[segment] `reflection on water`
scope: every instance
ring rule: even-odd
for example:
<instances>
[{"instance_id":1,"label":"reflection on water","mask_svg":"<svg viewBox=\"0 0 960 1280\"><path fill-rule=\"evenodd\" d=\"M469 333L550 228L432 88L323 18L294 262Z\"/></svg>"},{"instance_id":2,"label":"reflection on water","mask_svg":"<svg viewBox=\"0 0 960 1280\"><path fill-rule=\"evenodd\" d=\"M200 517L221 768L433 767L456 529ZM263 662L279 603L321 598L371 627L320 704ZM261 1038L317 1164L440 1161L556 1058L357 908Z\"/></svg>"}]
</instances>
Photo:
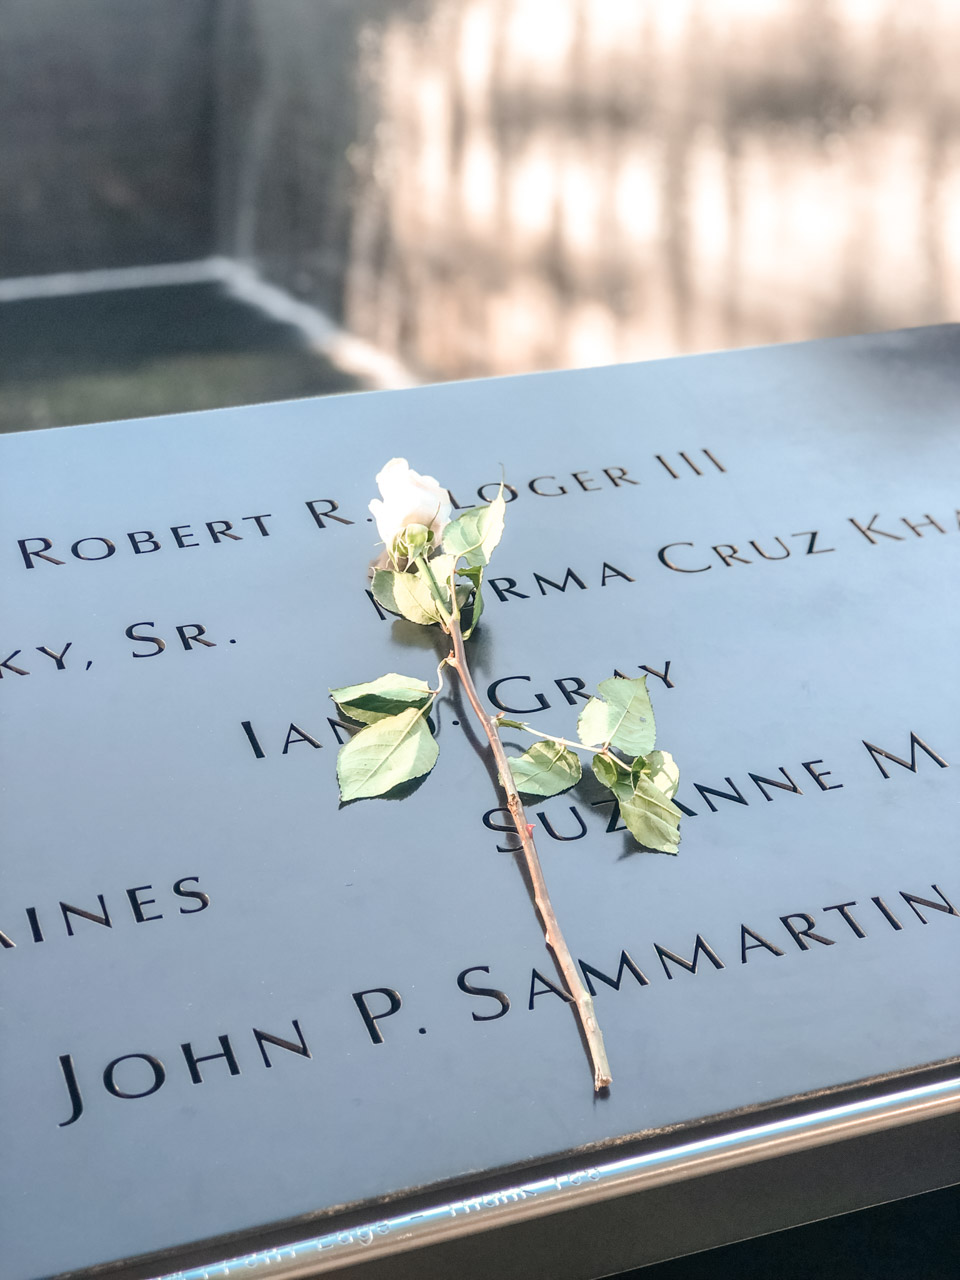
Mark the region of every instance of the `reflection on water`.
<instances>
[{"instance_id":1,"label":"reflection on water","mask_svg":"<svg viewBox=\"0 0 960 1280\"><path fill-rule=\"evenodd\" d=\"M960 5L948 0L621 0L355 0L347 16L295 0L249 0L253 48L273 76L261 77L255 125L238 144L239 167L250 190L241 202L239 249L299 291L338 308L346 326L407 359L428 377L457 377L622 360L960 318L960 89L954 66L960 38ZM314 115L331 107L317 98L327 32L341 56L349 50L351 76L340 69L338 145L317 161ZM295 236L276 218L277 191L253 150L288 156L283 200L298 210Z\"/></svg>"}]
</instances>

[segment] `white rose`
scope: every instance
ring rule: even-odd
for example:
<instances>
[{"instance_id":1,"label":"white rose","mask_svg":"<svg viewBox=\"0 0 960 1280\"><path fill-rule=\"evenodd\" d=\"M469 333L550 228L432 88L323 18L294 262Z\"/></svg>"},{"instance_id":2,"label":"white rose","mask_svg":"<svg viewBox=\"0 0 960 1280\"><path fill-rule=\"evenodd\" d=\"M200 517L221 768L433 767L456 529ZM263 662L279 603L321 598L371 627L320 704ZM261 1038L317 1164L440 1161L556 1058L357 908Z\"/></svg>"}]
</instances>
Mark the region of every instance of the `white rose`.
<instances>
[{"instance_id":1,"label":"white rose","mask_svg":"<svg viewBox=\"0 0 960 1280\"><path fill-rule=\"evenodd\" d=\"M375 478L383 500L375 499L369 503L369 509L375 520L379 534L389 551L408 526L417 525L425 527L438 537L450 519L452 509L448 494L433 477L421 475L410 468L405 459L395 458L389 461Z\"/></svg>"}]
</instances>

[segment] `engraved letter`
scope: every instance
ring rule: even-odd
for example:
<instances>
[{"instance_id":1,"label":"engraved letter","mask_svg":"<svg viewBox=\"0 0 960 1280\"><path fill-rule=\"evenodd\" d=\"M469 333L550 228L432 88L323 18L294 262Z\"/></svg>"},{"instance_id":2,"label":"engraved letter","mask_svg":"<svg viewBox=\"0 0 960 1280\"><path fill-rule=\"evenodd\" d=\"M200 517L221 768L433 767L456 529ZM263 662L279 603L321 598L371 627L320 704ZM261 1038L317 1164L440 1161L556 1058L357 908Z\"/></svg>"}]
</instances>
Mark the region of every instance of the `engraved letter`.
<instances>
[{"instance_id":1,"label":"engraved letter","mask_svg":"<svg viewBox=\"0 0 960 1280\"><path fill-rule=\"evenodd\" d=\"M837 910L841 916L858 938L864 938L866 934L857 921L847 909L856 904L856 900L823 907L823 911L832 910Z\"/></svg>"},{"instance_id":2,"label":"engraved letter","mask_svg":"<svg viewBox=\"0 0 960 1280\"><path fill-rule=\"evenodd\" d=\"M666 660L662 673L649 665L642 665L638 668L660 679L668 689L676 687L674 683L670 678L669 673L671 664L671 660Z\"/></svg>"},{"instance_id":3,"label":"engraved letter","mask_svg":"<svg viewBox=\"0 0 960 1280\"><path fill-rule=\"evenodd\" d=\"M372 593L369 589L365 589L365 593L379 616L380 620L388 620L388 614L382 609Z\"/></svg>"},{"instance_id":4,"label":"engraved letter","mask_svg":"<svg viewBox=\"0 0 960 1280\"><path fill-rule=\"evenodd\" d=\"M254 754L257 759L263 759L265 754L254 730L251 721L244 721L240 723L246 735Z\"/></svg>"},{"instance_id":5,"label":"engraved letter","mask_svg":"<svg viewBox=\"0 0 960 1280\"><path fill-rule=\"evenodd\" d=\"M649 985L649 981L627 952L622 950L617 974L615 979L581 960L578 962L591 997L598 994L591 979L595 978L619 992L625 971L629 970L641 987Z\"/></svg>"},{"instance_id":6,"label":"engraved letter","mask_svg":"<svg viewBox=\"0 0 960 1280\"><path fill-rule=\"evenodd\" d=\"M660 960L661 964L668 979L672 979L674 975L667 964L667 960L671 960L692 974L696 975L701 952L707 957L716 969L721 969L725 967L719 957L698 933L692 958L688 961L663 947L655 943L654 948Z\"/></svg>"},{"instance_id":7,"label":"engraved letter","mask_svg":"<svg viewBox=\"0 0 960 1280\"><path fill-rule=\"evenodd\" d=\"M784 555L773 555L769 554L763 550L756 540L752 540L750 545L755 549L760 556L767 560L783 560L790 556L790 550L778 535L774 540L782 547Z\"/></svg>"},{"instance_id":8,"label":"engraved letter","mask_svg":"<svg viewBox=\"0 0 960 1280\"><path fill-rule=\"evenodd\" d=\"M477 491L478 495L483 503L491 503L497 495L500 488L499 482L491 482L481 486ZM518 496L518 492L512 485L504 483L503 486L505 503L509 503L515 500ZM495 490L491 496L486 493L488 489Z\"/></svg>"},{"instance_id":9,"label":"engraved letter","mask_svg":"<svg viewBox=\"0 0 960 1280\"><path fill-rule=\"evenodd\" d=\"M108 1064L103 1073L103 1082L107 1091L116 1097L124 1099L137 1099L149 1096L157 1091L164 1083L166 1076L165 1070L161 1061L152 1055L139 1053L133 1053L116 1058ZM135 1059L144 1061L152 1068L153 1082L145 1089L138 1092L127 1092L120 1089L115 1082L115 1070L120 1063Z\"/></svg>"},{"instance_id":10,"label":"engraved letter","mask_svg":"<svg viewBox=\"0 0 960 1280\"><path fill-rule=\"evenodd\" d=\"M625 572L620 570L616 567L604 561L602 567L601 587L606 586L609 579L616 578L621 578L629 582L633 582L636 580Z\"/></svg>"},{"instance_id":11,"label":"engraved letter","mask_svg":"<svg viewBox=\"0 0 960 1280\"><path fill-rule=\"evenodd\" d=\"M189 908L179 907L180 914L195 914L207 908L210 904L210 896L202 891L185 889L181 886L190 883L198 884L198 877L190 876L178 880L173 887L173 893L179 897L195 899L202 905Z\"/></svg>"},{"instance_id":12,"label":"engraved letter","mask_svg":"<svg viewBox=\"0 0 960 1280\"><path fill-rule=\"evenodd\" d=\"M589 701L591 695L583 692L586 682L578 677L567 677L554 680L554 682L569 705L576 705L576 699L581 698Z\"/></svg>"},{"instance_id":13,"label":"engraved letter","mask_svg":"<svg viewBox=\"0 0 960 1280\"><path fill-rule=\"evenodd\" d=\"M153 621L145 621L132 624L125 630L125 634L129 639L154 645L156 649L151 653L139 653L135 651L131 651L133 658L143 658L157 655L165 650L165 642L157 636L135 634L135 627L154 626Z\"/></svg>"},{"instance_id":14,"label":"engraved letter","mask_svg":"<svg viewBox=\"0 0 960 1280\"><path fill-rule=\"evenodd\" d=\"M214 521L206 522L206 526L211 537L214 543L220 543L223 537L233 540L242 540L242 536L232 532L233 527L232 522L225 520L218 520Z\"/></svg>"},{"instance_id":15,"label":"engraved letter","mask_svg":"<svg viewBox=\"0 0 960 1280\"><path fill-rule=\"evenodd\" d=\"M113 927L106 907L103 894L97 894L102 914L98 915L62 902L59 903L68 936L75 936L70 916L75 915L109 928Z\"/></svg>"},{"instance_id":16,"label":"engraved letter","mask_svg":"<svg viewBox=\"0 0 960 1280\"><path fill-rule=\"evenodd\" d=\"M924 520L914 524L905 517L901 518L902 522L918 537L922 537L921 529L925 527L932 527L943 534L947 531L935 520L926 512Z\"/></svg>"},{"instance_id":17,"label":"engraved letter","mask_svg":"<svg viewBox=\"0 0 960 1280\"><path fill-rule=\"evenodd\" d=\"M388 988L374 988L351 994L364 1021L372 1041L376 1045L383 1044L384 1038L378 1026L378 1020L394 1015L401 1007L402 1001L399 994L396 990ZM386 1010L375 1015L368 1008L365 997L374 994L380 994L386 996L389 1002L389 1006Z\"/></svg>"},{"instance_id":18,"label":"engraved letter","mask_svg":"<svg viewBox=\"0 0 960 1280\"><path fill-rule=\"evenodd\" d=\"M900 931L903 927L899 920L892 913L882 897L876 896L871 899L881 912L892 928L896 931Z\"/></svg>"},{"instance_id":19,"label":"engraved letter","mask_svg":"<svg viewBox=\"0 0 960 1280\"><path fill-rule=\"evenodd\" d=\"M702 784L694 784L695 788L706 802L711 811L718 812L718 808L709 797L713 796L748 806L748 802L729 776L724 779L732 789L730 793L721 791Z\"/></svg>"},{"instance_id":20,"label":"engraved letter","mask_svg":"<svg viewBox=\"0 0 960 1280\"><path fill-rule=\"evenodd\" d=\"M469 974L478 971L486 973L490 973L489 966L472 966L464 970L458 975L457 984L460 990L467 994L492 998L499 1002L500 1007L498 1012L485 1015L481 1015L475 1012L471 1013L472 1020L479 1022L496 1020L503 1016L509 1011L511 1002L504 992L494 988L474 986L467 979Z\"/></svg>"},{"instance_id":21,"label":"engraved letter","mask_svg":"<svg viewBox=\"0 0 960 1280\"><path fill-rule=\"evenodd\" d=\"M193 644L199 644L208 647L216 647L216 643L201 638L206 632L206 628L200 624L183 624L176 627L182 645L185 651L191 651Z\"/></svg>"},{"instance_id":22,"label":"engraved letter","mask_svg":"<svg viewBox=\"0 0 960 1280\"><path fill-rule=\"evenodd\" d=\"M773 797L766 790L767 786L781 790L790 791L796 794L803 794L801 790L782 766L778 768L787 782L782 782L751 773L748 775L764 796L767 801L772 801Z\"/></svg>"},{"instance_id":23,"label":"engraved letter","mask_svg":"<svg viewBox=\"0 0 960 1280\"><path fill-rule=\"evenodd\" d=\"M764 949L776 956L781 956L785 953L748 926L741 924L741 960L742 964L747 964L747 951L754 949ZM753 943L748 944L746 940L748 936L754 939Z\"/></svg>"},{"instance_id":24,"label":"engraved letter","mask_svg":"<svg viewBox=\"0 0 960 1280\"><path fill-rule=\"evenodd\" d=\"M801 950L806 951L810 949L806 939L808 938L824 945L834 945L834 941L812 931L816 923L811 916L805 913L793 913L779 918L790 933ZM801 929L789 922L798 918L805 922L805 927Z\"/></svg>"},{"instance_id":25,"label":"engraved letter","mask_svg":"<svg viewBox=\"0 0 960 1280\"><path fill-rule=\"evenodd\" d=\"M312 1056L305 1042L298 1020L292 1019L292 1025L299 1040L299 1046L292 1042L254 1028L252 1030L266 1067L271 1068L272 1064L265 1048L265 1042L310 1059Z\"/></svg>"},{"instance_id":26,"label":"engraved letter","mask_svg":"<svg viewBox=\"0 0 960 1280\"><path fill-rule=\"evenodd\" d=\"M194 1084L203 1084L203 1079L199 1069L199 1063L215 1060L221 1058L225 1059L231 1076L240 1075L240 1069L238 1065L227 1035L219 1035L218 1039L221 1046L221 1052L198 1057L194 1053L192 1046L188 1041L180 1045Z\"/></svg>"},{"instance_id":27,"label":"engraved letter","mask_svg":"<svg viewBox=\"0 0 960 1280\"><path fill-rule=\"evenodd\" d=\"M244 521L253 521L263 537L269 536L269 532L264 523L264 519L272 518L272 513L262 513L260 514L240 517ZM353 523L348 521L344 523Z\"/></svg>"},{"instance_id":28,"label":"engraved letter","mask_svg":"<svg viewBox=\"0 0 960 1280\"><path fill-rule=\"evenodd\" d=\"M22 676L30 675L28 671L12 664L12 659L22 651L19 648L8 655L8 657L0 662L0 679L3 679L3 669L15 674Z\"/></svg>"},{"instance_id":29,"label":"engraved letter","mask_svg":"<svg viewBox=\"0 0 960 1280\"><path fill-rule=\"evenodd\" d=\"M291 722L288 731L282 752L283 756L287 754L291 745L295 745L300 742L308 742L313 748L320 748L322 744L305 731L300 728L294 723Z\"/></svg>"},{"instance_id":30,"label":"engraved letter","mask_svg":"<svg viewBox=\"0 0 960 1280\"><path fill-rule=\"evenodd\" d=\"M83 1104L71 1055L67 1054L59 1056L59 1062L65 1081L72 1108L72 1112L68 1120L59 1123L58 1127L66 1127L72 1124L79 1118L83 1111Z\"/></svg>"},{"instance_id":31,"label":"engraved letter","mask_svg":"<svg viewBox=\"0 0 960 1280\"><path fill-rule=\"evenodd\" d=\"M530 597L516 589L517 584L515 578L505 577L492 577L488 580L488 584L492 587L498 597L502 602L506 602L508 595L520 599L527 599ZM499 584L507 584L502 586Z\"/></svg>"},{"instance_id":32,"label":"engraved letter","mask_svg":"<svg viewBox=\"0 0 960 1280\"><path fill-rule=\"evenodd\" d=\"M162 919L162 913L148 916L144 914L143 907L150 905L156 905L156 900L152 899L141 900L139 896L141 893L153 889L150 884L129 889L126 891L135 919L138 923Z\"/></svg>"},{"instance_id":33,"label":"engraved letter","mask_svg":"<svg viewBox=\"0 0 960 1280\"><path fill-rule=\"evenodd\" d=\"M154 552L160 549L161 544L152 531L128 532L127 536L136 554L145 554Z\"/></svg>"},{"instance_id":34,"label":"engraved letter","mask_svg":"<svg viewBox=\"0 0 960 1280\"><path fill-rule=\"evenodd\" d=\"M52 543L50 539L42 537L17 540L27 569L36 567L32 562L34 558L41 559L56 565L63 565L65 562L47 554L52 548ZM27 544L31 542L38 542L42 544L39 550L29 550Z\"/></svg>"},{"instance_id":35,"label":"engraved letter","mask_svg":"<svg viewBox=\"0 0 960 1280\"><path fill-rule=\"evenodd\" d=\"M612 798L591 801L591 807L598 807L611 806L611 814L604 832L609 834L627 830L626 825L620 822L620 810L617 801Z\"/></svg>"},{"instance_id":36,"label":"engraved letter","mask_svg":"<svg viewBox=\"0 0 960 1280\"><path fill-rule=\"evenodd\" d=\"M201 545L196 541L187 541L192 535L192 529L190 525L171 527L171 533L173 534L176 544L180 548L193 548Z\"/></svg>"},{"instance_id":37,"label":"engraved letter","mask_svg":"<svg viewBox=\"0 0 960 1280\"><path fill-rule=\"evenodd\" d=\"M932 884L931 888L938 894L942 901L942 905L930 900L902 891L900 895L923 924L929 923L919 910L916 903L933 910L956 916L960 914L946 898L939 886Z\"/></svg>"},{"instance_id":38,"label":"engraved letter","mask_svg":"<svg viewBox=\"0 0 960 1280\"><path fill-rule=\"evenodd\" d=\"M575 805L571 805L570 810L579 827L578 833L573 835L561 835L555 830L544 811L539 811L536 815L549 835L554 839L563 842L579 840L587 834L587 826Z\"/></svg>"},{"instance_id":39,"label":"engraved letter","mask_svg":"<svg viewBox=\"0 0 960 1280\"><path fill-rule=\"evenodd\" d=\"M639 486L640 482L629 477L627 473L627 469L622 467L603 468L605 474L615 487L620 487L621 484L626 483Z\"/></svg>"},{"instance_id":40,"label":"engraved letter","mask_svg":"<svg viewBox=\"0 0 960 1280\"><path fill-rule=\"evenodd\" d=\"M820 771L812 767L824 762L822 759L806 762L802 762L802 767L804 767L823 792L835 789L842 789L844 784L836 784L830 785L825 783L822 779L832 775L830 771Z\"/></svg>"},{"instance_id":41,"label":"engraved letter","mask_svg":"<svg viewBox=\"0 0 960 1280\"><path fill-rule=\"evenodd\" d=\"M732 562L736 561L740 563L749 564L752 562L739 555L737 546L730 544L721 544L713 547L712 548L727 567L732 567Z\"/></svg>"},{"instance_id":42,"label":"engraved letter","mask_svg":"<svg viewBox=\"0 0 960 1280\"><path fill-rule=\"evenodd\" d=\"M110 539L99 537L88 537L76 541L71 547L71 553L78 559L89 561L97 561L106 559L115 554L116 548ZM99 542L105 549L102 555L86 555L79 552L79 547L88 542Z\"/></svg>"},{"instance_id":43,"label":"engraved letter","mask_svg":"<svg viewBox=\"0 0 960 1280\"><path fill-rule=\"evenodd\" d=\"M45 646L37 646L38 651L55 661L57 670L65 670L65 665L64 658L66 653L72 645L72 642L67 642L62 651L57 653Z\"/></svg>"},{"instance_id":44,"label":"engraved letter","mask_svg":"<svg viewBox=\"0 0 960 1280\"><path fill-rule=\"evenodd\" d=\"M559 485L554 491L544 491L537 487L540 481L545 480L555 480L555 476L539 476L530 481L528 487L530 491L539 496L562 496L566 494L567 490L563 485Z\"/></svg>"},{"instance_id":45,"label":"engraved letter","mask_svg":"<svg viewBox=\"0 0 960 1280\"><path fill-rule=\"evenodd\" d=\"M508 809L504 808L496 808L486 812L483 816L483 824L488 829L495 832L507 833L518 842L507 846L497 846L497 852L515 852L521 847L513 824ZM493 821L494 815L501 815L508 820L504 825Z\"/></svg>"},{"instance_id":46,"label":"engraved letter","mask_svg":"<svg viewBox=\"0 0 960 1280\"><path fill-rule=\"evenodd\" d=\"M341 516L332 514L339 509L339 505L334 499L320 499L305 502L319 529L325 529L324 517L345 525L350 525L354 522ZM317 509L322 503L325 509L321 511Z\"/></svg>"},{"instance_id":47,"label":"engraved letter","mask_svg":"<svg viewBox=\"0 0 960 1280\"><path fill-rule=\"evenodd\" d=\"M809 541L806 551L807 555L828 553L837 550L834 548L816 548L816 540L818 536L818 531L802 531L789 535L793 537L809 537Z\"/></svg>"},{"instance_id":48,"label":"engraved letter","mask_svg":"<svg viewBox=\"0 0 960 1280\"><path fill-rule=\"evenodd\" d=\"M675 564L668 558L667 554L673 547L682 546L693 547L695 544L691 542L677 542L672 544L668 544L660 549L657 554L659 559L667 568L677 572L690 573L698 573L712 569L713 566L709 564L700 568L692 569L683 568Z\"/></svg>"},{"instance_id":49,"label":"engraved letter","mask_svg":"<svg viewBox=\"0 0 960 1280\"><path fill-rule=\"evenodd\" d=\"M531 682L531 677L522 675L520 676L501 678L488 685L487 696L490 702L500 710L514 714L532 714L544 709L548 709L550 705L542 693L537 692L534 696L538 704L531 708L518 708L503 703L500 699L498 692L500 686L512 680Z\"/></svg>"},{"instance_id":50,"label":"engraved letter","mask_svg":"<svg viewBox=\"0 0 960 1280\"><path fill-rule=\"evenodd\" d=\"M875 528L875 522L879 517L879 513L876 513L866 526L861 525L858 521L853 518L848 518L850 523L853 524L856 529L863 534L872 545L877 545L877 538L872 535L875 534L894 540L904 540L904 536L891 533Z\"/></svg>"},{"instance_id":51,"label":"engraved letter","mask_svg":"<svg viewBox=\"0 0 960 1280\"><path fill-rule=\"evenodd\" d=\"M542 595L546 595L546 586L551 587L561 592L565 592L568 583L572 581L581 589L587 589L586 585L578 575L568 566L561 585L536 572L533 575L535 581L540 590Z\"/></svg>"},{"instance_id":52,"label":"engraved letter","mask_svg":"<svg viewBox=\"0 0 960 1280\"><path fill-rule=\"evenodd\" d=\"M882 757L903 767L917 774L917 758L916 751L918 746L943 769L949 767L948 762L940 756L911 731L910 736L910 743L911 753L909 762L881 748L875 746L863 740L863 744L880 770L885 780L891 777L879 758Z\"/></svg>"},{"instance_id":53,"label":"engraved letter","mask_svg":"<svg viewBox=\"0 0 960 1280\"><path fill-rule=\"evenodd\" d=\"M573 999L571 995L534 969L532 971L528 1009L533 1011L535 998L548 992L556 995L566 1002L572 1003ZM540 989L535 988L538 980L542 985Z\"/></svg>"}]
</instances>

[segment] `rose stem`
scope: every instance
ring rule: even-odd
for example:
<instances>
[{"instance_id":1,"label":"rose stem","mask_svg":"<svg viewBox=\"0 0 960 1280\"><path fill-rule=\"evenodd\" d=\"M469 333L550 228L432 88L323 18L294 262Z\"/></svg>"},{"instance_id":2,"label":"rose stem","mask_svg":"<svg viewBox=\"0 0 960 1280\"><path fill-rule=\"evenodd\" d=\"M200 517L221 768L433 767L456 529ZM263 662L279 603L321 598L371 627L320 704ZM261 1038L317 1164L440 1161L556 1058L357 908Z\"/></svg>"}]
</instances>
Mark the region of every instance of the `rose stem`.
<instances>
[{"instance_id":1,"label":"rose stem","mask_svg":"<svg viewBox=\"0 0 960 1280\"><path fill-rule=\"evenodd\" d=\"M467 663L459 617L453 616L446 626L453 643L453 653L448 662L457 672L468 699L487 737L497 765L500 778L534 892L535 905L540 918L546 943L555 958L572 999L587 1047L594 1075L594 1087L597 1092L609 1086L612 1079L603 1040L590 994L585 987L562 933L548 892L538 854L495 722L487 713L480 700Z\"/></svg>"}]
</instances>

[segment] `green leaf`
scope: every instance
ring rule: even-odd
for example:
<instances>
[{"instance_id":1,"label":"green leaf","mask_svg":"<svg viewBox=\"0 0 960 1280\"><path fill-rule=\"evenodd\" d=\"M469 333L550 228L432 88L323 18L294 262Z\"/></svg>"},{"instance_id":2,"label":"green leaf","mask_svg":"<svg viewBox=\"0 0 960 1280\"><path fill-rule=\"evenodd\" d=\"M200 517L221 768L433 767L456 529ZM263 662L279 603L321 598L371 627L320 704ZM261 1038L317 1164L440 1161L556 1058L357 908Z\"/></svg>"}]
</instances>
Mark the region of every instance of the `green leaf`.
<instances>
[{"instance_id":1,"label":"green leaf","mask_svg":"<svg viewBox=\"0 0 960 1280\"><path fill-rule=\"evenodd\" d=\"M639 758L634 764L634 770L645 776L669 799L673 799L679 786L679 769L669 752L652 751L645 759Z\"/></svg>"},{"instance_id":2,"label":"green leaf","mask_svg":"<svg viewBox=\"0 0 960 1280\"><path fill-rule=\"evenodd\" d=\"M403 573L379 569L374 572L372 584L373 595L379 604L389 611L421 625L428 625L441 621L441 616L427 581L419 573L407 572Z\"/></svg>"},{"instance_id":3,"label":"green leaf","mask_svg":"<svg viewBox=\"0 0 960 1280\"><path fill-rule=\"evenodd\" d=\"M400 784L429 773L435 764L439 753L437 744L427 728L424 709L410 707L397 715L383 718L363 729L339 749L337 771L342 801L382 795Z\"/></svg>"},{"instance_id":4,"label":"green leaf","mask_svg":"<svg viewBox=\"0 0 960 1280\"><path fill-rule=\"evenodd\" d=\"M373 681L330 690L330 695L342 712L351 719L366 724L371 724L386 717L396 715L409 707L428 710L435 696L426 682L415 678L389 673Z\"/></svg>"},{"instance_id":5,"label":"green leaf","mask_svg":"<svg viewBox=\"0 0 960 1280\"><path fill-rule=\"evenodd\" d=\"M679 827L681 812L671 801L680 774L669 753L654 752L645 760L642 756L629 765L601 755L594 756L593 767L598 780L612 791L618 803L621 815L628 829L642 845L675 855L680 844Z\"/></svg>"},{"instance_id":6,"label":"green leaf","mask_svg":"<svg viewBox=\"0 0 960 1280\"><path fill-rule=\"evenodd\" d=\"M469 580L473 594L472 608L469 628L464 631L464 639L468 639L475 628L483 612L484 605L481 590L483 575L483 566L472 566L458 569L458 573ZM458 602L462 608L465 602L459 602L459 593L460 589L458 586Z\"/></svg>"},{"instance_id":7,"label":"green leaf","mask_svg":"<svg viewBox=\"0 0 960 1280\"><path fill-rule=\"evenodd\" d=\"M526 729L527 727L524 723L511 719L503 715L500 715L495 718L495 724L499 727L518 729Z\"/></svg>"},{"instance_id":8,"label":"green leaf","mask_svg":"<svg viewBox=\"0 0 960 1280\"><path fill-rule=\"evenodd\" d=\"M627 786L615 790L622 818L631 833L642 845L667 853L676 854L680 844L679 827L681 812L648 777L642 775L633 789Z\"/></svg>"},{"instance_id":9,"label":"green leaf","mask_svg":"<svg viewBox=\"0 0 960 1280\"><path fill-rule=\"evenodd\" d=\"M471 606L470 621L469 625L463 630L463 637L465 641L470 638L483 612L484 607L482 595L479 590L474 593Z\"/></svg>"},{"instance_id":10,"label":"green leaf","mask_svg":"<svg viewBox=\"0 0 960 1280\"><path fill-rule=\"evenodd\" d=\"M630 775L628 766L619 764L610 757L597 754L593 758L592 764L595 775L601 784L613 790L622 782L629 782Z\"/></svg>"},{"instance_id":11,"label":"green leaf","mask_svg":"<svg viewBox=\"0 0 960 1280\"><path fill-rule=\"evenodd\" d=\"M450 579L456 565L456 557L448 554L437 554L428 561L429 567L441 591L445 605L449 603L450 589Z\"/></svg>"},{"instance_id":12,"label":"green leaf","mask_svg":"<svg viewBox=\"0 0 960 1280\"><path fill-rule=\"evenodd\" d=\"M429 589L432 598L436 601L438 592L443 607L448 613L452 612L450 590L451 580L454 576L457 557L447 554L439 554L428 560L426 572L421 567L422 579ZM464 584L456 584L458 607L462 606L469 597L473 587Z\"/></svg>"},{"instance_id":13,"label":"green leaf","mask_svg":"<svg viewBox=\"0 0 960 1280\"><path fill-rule=\"evenodd\" d=\"M646 689L646 677L635 679L614 677L600 683L598 688L604 699L591 697L578 719L578 734L583 745L609 744L631 756L644 755L653 748L655 741L655 722L649 696Z\"/></svg>"},{"instance_id":14,"label":"green leaf","mask_svg":"<svg viewBox=\"0 0 960 1280\"><path fill-rule=\"evenodd\" d=\"M490 555L501 539L504 526L505 503L502 483L497 498L489 505L467 511L456 520L449 523L443 531L443 545L446 552L459 558L465 557L470 567L482 567L489 563Z\"/></svg>"},{"instance_id":15,"label":"green leaf","mask_svg":"<svg viewBox=\"0 0 960 1280\"><path fill-rule=\"evenodd\" d=\"M545 740L534 744L520 756L509 759L510 769L518 789L525 794L542 797L554 796L572 787L581 779L581 763L574 752L552 740Z\"/></svg>"}]
</instances>

